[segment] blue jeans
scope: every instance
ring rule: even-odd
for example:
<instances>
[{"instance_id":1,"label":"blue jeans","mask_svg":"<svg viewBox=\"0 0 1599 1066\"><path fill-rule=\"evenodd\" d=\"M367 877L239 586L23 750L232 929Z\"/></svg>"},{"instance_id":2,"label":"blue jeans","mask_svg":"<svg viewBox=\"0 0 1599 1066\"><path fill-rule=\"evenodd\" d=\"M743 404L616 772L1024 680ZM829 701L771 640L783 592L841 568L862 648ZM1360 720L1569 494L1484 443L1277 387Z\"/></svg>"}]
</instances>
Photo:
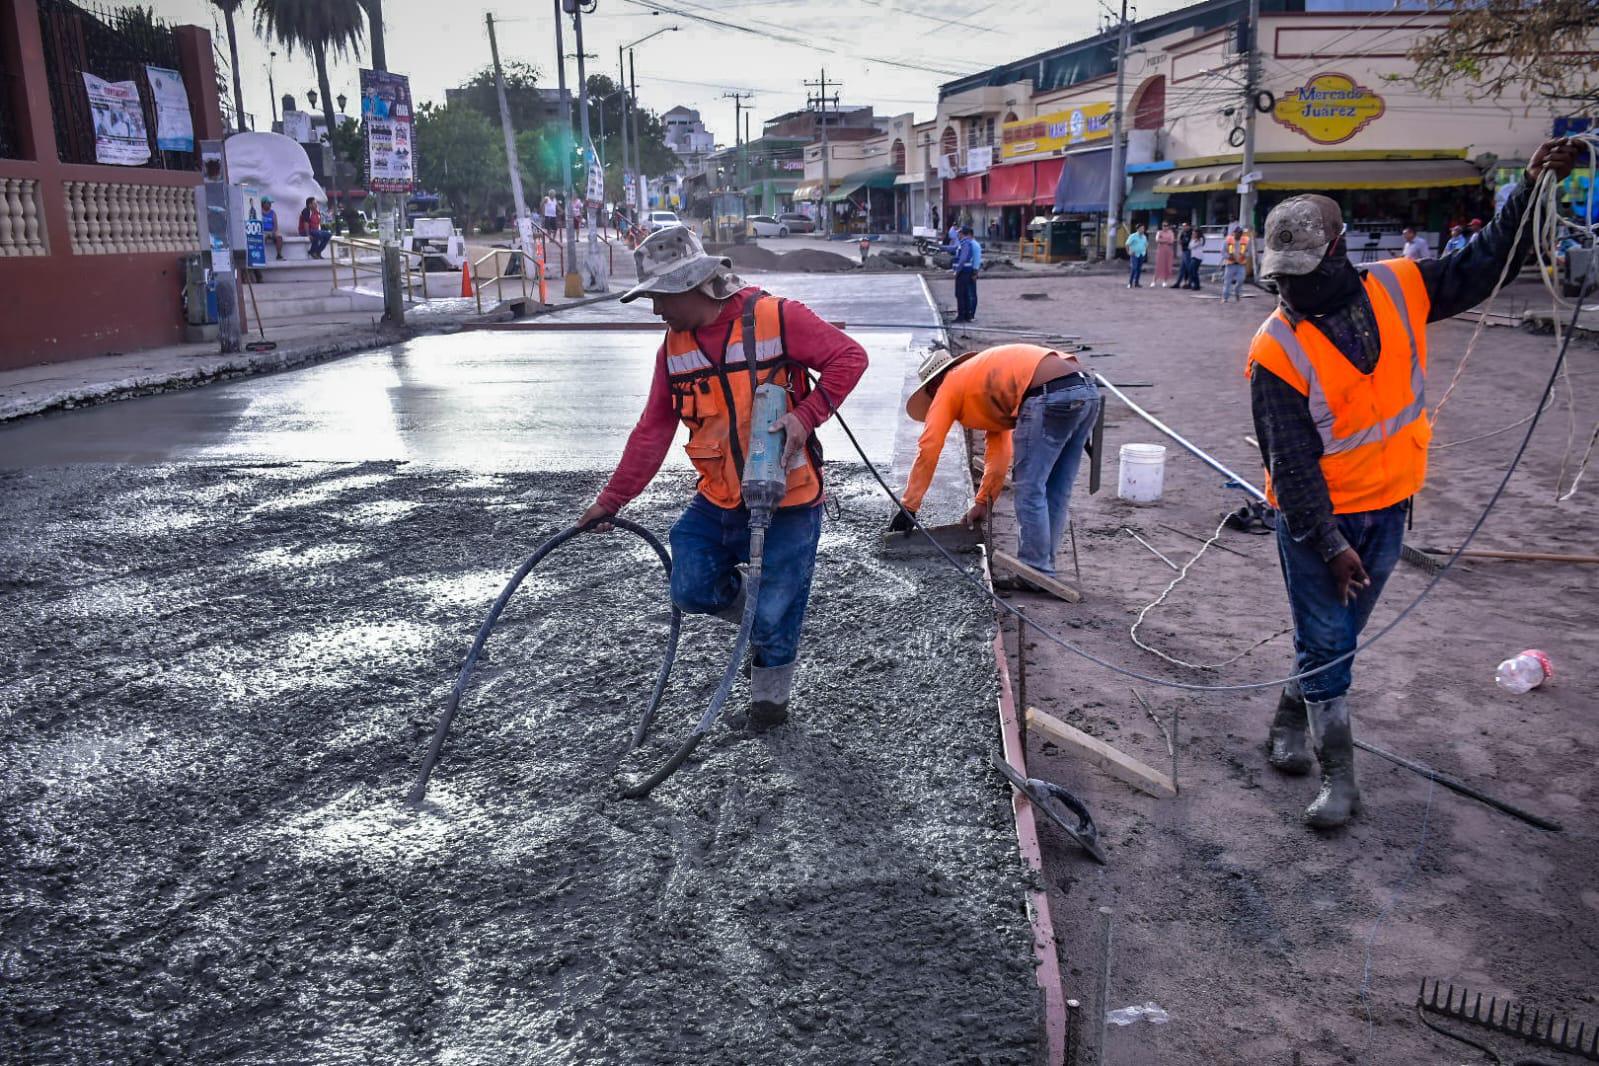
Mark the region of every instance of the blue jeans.
<instances>
[{"instance_id":1,"label":"blue jeans","mask_svg":"<svg viewBox=\"0 0 1599 1066\"><path fill-rule=\"evenodd\" d=\"M1138 287L1141 279L1141 274L1146 258L1145 256L1130 256L1129 287Z\"/></svg>"},{"instance_id":2,"label":"blue jeans","mask_svg":"<svg viewBox=\"0 0 1599 1066\"><path fill-rule=\"evenodd\" d=\"M331 239L331 233L327 228L322 228L308 234L309 240L308 254L314 257L319 255Z\"/></svg>"},{"instance_id":3,"label":"blue jeans","mask_svg":"<svg viewBox=\"0 0 1599 1066\"><path fill-rule=\"evenodd\" d=\"M1095 383L1073 377L1073 384L1023 401L1013 435L1014 451L1013 481L1015 509L1019 533L1018 559L1043 574L1054 575L1055 550L1065 532L1074 481L1101 403Z\"/></svg>"},{"instance_id":4,"label":"blue jeans","mask_svg":"<svg viewBox=\"0 0 1599 1066\"><path fill-rule=\"evenodd\" d=\"M978 301L976 271L969 269L956 270L955 282L957 309L957 319L969 321L975 317Z\"/></svg>"},{"instance_id":5,"label":"blue jeans","mask_svg":"<svg viewBox=\"0 0 1599 1066\"><path fill-rule=\"evenodd\" d=\"M1336 521L1343 536L1360 557L1372 584L1347 605L1340 602L1330 567L1312 545L1295 542L1287 532L1287 523L1279 518L1277 530L1278 547L1295 629L1296 673L1317 668L1353 650L1385 584L1399 560L1407 511L1402 504L1377 511L1338 515ZM1352 684L1352 658L1300 682L1305 699L1321 703L1345 694Z\"/></svg>"},{"instance_id":6,"label":"blue jeans","mask_svg":"<svg viewBox=\"0 0 1599 1066\"><path fill-rule=\"evenodd\" d=\"M779 510L774 516L765 540L762 580L751 637L755 666L766 668L786 666L796 659L820 535L823 509L820 505ZM744 580L734 566L748 561L750 536L746 509L720 509L698 494L669 532L672 559L671 592L673 603L687 614L714 614L730 607Z\"/></svg>"},{"instance_id":7,"label":"blue jeans","mask_svg":"<svg viewBox=\"0 0 1599 1066\"><path fill-rule=\"evenodd\" d=\"M1245 264L1225 264L1224 269L1222 298L1225 303L1230 292L1236 301L1240 302L1245 273Z\"/></svg>"}]
</instances>

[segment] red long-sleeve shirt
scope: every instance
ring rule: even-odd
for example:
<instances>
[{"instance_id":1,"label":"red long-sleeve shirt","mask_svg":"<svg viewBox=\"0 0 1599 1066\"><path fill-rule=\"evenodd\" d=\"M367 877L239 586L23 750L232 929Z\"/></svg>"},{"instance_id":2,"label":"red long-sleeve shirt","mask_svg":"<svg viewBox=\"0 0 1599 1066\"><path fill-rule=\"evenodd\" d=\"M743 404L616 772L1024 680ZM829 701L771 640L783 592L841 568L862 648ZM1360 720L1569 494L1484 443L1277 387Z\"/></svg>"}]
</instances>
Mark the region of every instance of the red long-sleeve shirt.
<instances>
[{"instance_id":1,"label":"red long-sleeve shirt","mask_svg":"<svg viewBox=\"0 0 1599 1066\"><path fill-rule=\"evenodd\" d=\"M861 378L868 364L866 352L857 342L797 301L785 300L783 312L785 355L796 363L819 374L820 385L795 407L794 414L812 433L829 415L828 399L839 408ZM671 402L664 343L657 351L655 371L645 408L629 437L618 466L596 502L614 513L639 494L661 468L677 429L678 418ZM695 331L700 350L715 364L721 365L732 326L740 316L746 301L759 295L760 289L751 285L724 302L716 321Z\"/></svg>"}]
</instances>

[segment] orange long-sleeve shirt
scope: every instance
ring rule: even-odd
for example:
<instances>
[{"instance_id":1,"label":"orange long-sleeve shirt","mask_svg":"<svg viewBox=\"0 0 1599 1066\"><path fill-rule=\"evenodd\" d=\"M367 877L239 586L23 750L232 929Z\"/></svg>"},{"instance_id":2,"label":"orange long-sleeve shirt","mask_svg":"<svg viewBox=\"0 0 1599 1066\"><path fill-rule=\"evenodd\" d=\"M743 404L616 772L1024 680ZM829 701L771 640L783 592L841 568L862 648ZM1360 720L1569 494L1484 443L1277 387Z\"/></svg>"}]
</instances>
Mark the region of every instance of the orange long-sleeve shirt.
<instances>
[{"instance_id":1,"label":"orange long-sleeve shirt","mask_svg":"<svg viewBox=\"0 0 1599 1066\"><path fill-rule=\"evenodd\" d=\"M967 429L986 431L985 471L976 499L991 506L997 499L1010 468L1013 450L1011 432L1017 422L1020 406L1040 363L1053 352L1047 347L1020 343L995 346L975 355L946 372L933 399L902 500L907 510L918 510L932 479L948 433L957 420Z\"/></svg>"}]
</instances>

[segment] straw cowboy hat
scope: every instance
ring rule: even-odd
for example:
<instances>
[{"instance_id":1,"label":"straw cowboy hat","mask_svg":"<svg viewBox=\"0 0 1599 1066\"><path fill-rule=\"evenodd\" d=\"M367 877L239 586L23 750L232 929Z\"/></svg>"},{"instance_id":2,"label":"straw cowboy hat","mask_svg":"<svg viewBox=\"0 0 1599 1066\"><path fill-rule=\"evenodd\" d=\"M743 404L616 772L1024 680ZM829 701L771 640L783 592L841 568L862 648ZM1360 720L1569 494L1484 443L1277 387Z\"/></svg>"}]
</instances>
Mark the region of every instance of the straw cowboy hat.
<instances>
[{"instance_id":1,"label":"straw cowboy hat","mask_svg":"<svg viewBox=\"0 0 1599 1066\"><path fill-rule=\"evenodd\" d=\"M726 300L745 286L732 270L732 259L707 255L698 236L689 227L677 225L663 228L649 235L634 252L639 282L619 299L625 304L645 295L680 293L700 289L713 299Z\"/></svg>"},{"instance_id":2,"label":"straw cowboy hat","mask_svg":"<svg viewBox=\"0 0 1599 1066\"><path fill-rule=\"evenodd\" d=\"M918 381L917 388L906 401L906 412L913 419L919 422L925 421L932 402L932 397L925 388L955 366L976 354L974 350L956 354L942 348L935 348L922 360L917 375Z\"/></svg>"}]
</instances>

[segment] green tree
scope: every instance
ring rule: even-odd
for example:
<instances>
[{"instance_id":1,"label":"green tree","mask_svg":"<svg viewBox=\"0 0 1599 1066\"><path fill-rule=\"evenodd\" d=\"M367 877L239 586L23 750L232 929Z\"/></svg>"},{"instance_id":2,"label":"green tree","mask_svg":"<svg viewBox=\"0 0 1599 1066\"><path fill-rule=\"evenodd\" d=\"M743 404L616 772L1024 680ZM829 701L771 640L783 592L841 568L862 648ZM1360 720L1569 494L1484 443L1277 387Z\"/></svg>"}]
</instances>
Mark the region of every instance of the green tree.
<instances>
[{"instance_id":1,"label":"green tree","mask_svg":"<svg viewBox=\"0 0 1599 1066\"><path fill-rule=\"evenodd\" d=\"M254 0L255 29L261 36L276 39L291 56L298 47L312 54L318 80L319 98L330 142L338 129L327 70L327 59L330 54L337 58L353 55L358 57L363 33L363 13L359 0Z\"/></svg>"},{"instance_id":2,"label":"green tree","mask_svg":"<svg viewBox=\"0 0 1599 1066\"><path fill-rule=\"evenodd\" d=\"M243 129L244 104L243 106L236 27L235 22L235 14L243 4L243 0L212 0L213 5L222 11L227 36L230 58L232 87L235 107L235 122L239 129Z\"/></svg>"},{"instance_id":3,"label":"green tree","mask_svg":"<svg viewBox=\"0 0 1599 1066\"><path fill-rule=\"evenodd\" d=\"M386 55L383 21L383 7L382 0L361 0L361 4L365 12L369 29L371 58L375 70L387 70Z\"/></svg>"},{"instance_id":4,"label":"green tree","mask_svg":"<svg viewBox=\"0 0 1599 1066\"><path fill-rule=\"evenodd\" d=\"M445 199L465 231L470 229L472 222L509 197L503 140L499 130L473 108L441 107L426 102L417 111L414 132L419 179L423 187L438 194Z\"/></svg>"},{"instance_id":5,"label":"green tree","mask_svg":"<svg viewBox=\"0 0 1599 1066\"><path fill-rule=\"evenodd\" d=\"M540 126L540 104L537 93L538 69L531 64L514 60L502 64L502 68L508 107L514 129L519 132ZM498 127L500 115L492 65L480 70L460 88L465 95L463 102Z\"/></svg>"},{"instance_id":6,"label":"green tree","mask_svg":"<svg viewBox=\"0 0 1599 1066\"><path fill-rule=\"evenodd\" d=\"M1449 23L1440 33L1422 34L1408 55L1416 64L1414 82L1423 89L1439 96L1449 87L1463 83L1467 97L1495 99L1510 94L1525 100L1535 96L1590 105L1599 100L1599 57L1592 49L1593 36L1599 29L1599 0L1487 0L1471 4L1435 2L1430 7L1449 7ZM1574 106L1567 113L1578 114L1582 108Z\"/></svg>"}]
</instances>

